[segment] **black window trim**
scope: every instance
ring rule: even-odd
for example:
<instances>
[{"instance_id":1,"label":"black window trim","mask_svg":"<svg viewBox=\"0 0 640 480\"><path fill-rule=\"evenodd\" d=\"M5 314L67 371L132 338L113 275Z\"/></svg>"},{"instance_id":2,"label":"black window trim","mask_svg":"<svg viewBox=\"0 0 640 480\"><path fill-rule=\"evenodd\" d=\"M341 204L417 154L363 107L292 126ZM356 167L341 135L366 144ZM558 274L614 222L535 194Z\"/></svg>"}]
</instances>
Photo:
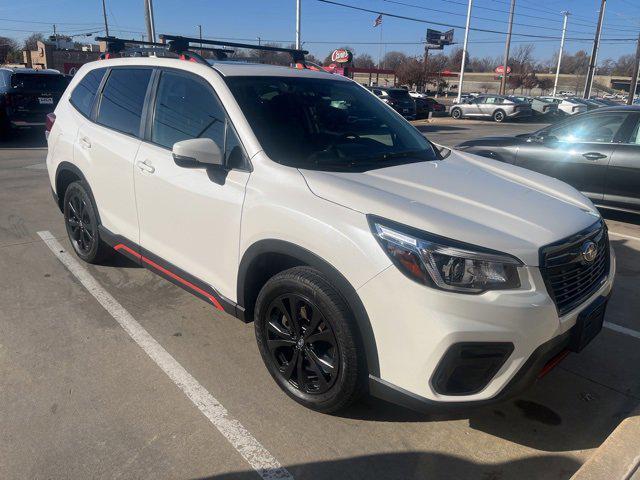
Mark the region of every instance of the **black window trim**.
<instances>
[{"instance_id":1,"label":"black window trim","mask_svg":"<svg viewBox=\"0 0 640 480\"><path fill-rule=\"evenodd\" d=\"M145 109L149 101L149 97L153 78L156 68L151 66L141 65L125 65L109 67L96 94L97 99L94 103L91 120L94 124L104 128L135 139L142 140L146 126ZM151 73L145 94L143 104L139 129L137 134L131 134L100 123L97 120L101 105L103 96L103 92L107 82L113 70L122 70L120 69L137 70L151 70Z\"/></svg>"},{"instance_id":2,"label":"black window trim","mask_svg":"<svg viewBox=\"0 0 640 480\"><path fill-rule=\"evenodd\" d=\"M226 154L227 131L230 125L238 140L243 151L245 160L245 168L235 167L231 169L250 173L254 170L245 146L232 121L223 103L220 99L212 85L201 76L185 70L168 67L157 67L156 72L150 82L150 89L147 93L148 97L145 103L147 107L146 112L143 108L144 122L144 130L141 131L141 137L142 141L168 151L173 150L151 140L151 130L156 110L156 106L159 83L163 72L169 72L189 78L200 83L212 93L214 97L221 107L225 117L222 152L223 158Z\"/></svg>"},{"instance_id":3,"label":"black window trim","mask_svg":"<svg viewBox=\"0 0 640 480\"><path fill-rule=\"evenodd\" d=\"M77 112L85 118L93 122L97 101L97 100L101 94L102 89L104 85L105 80L108 75L109 71L109 67L100 67L91 70L85 74L82 78L70 93L68 99L69 97L69 104L72 105L76 112ZM89 117L80 111L78 107L73 103L72 98L73 94L78 87L81 82L90 74L99 70L106 70L102 77L95 94L94 94Z\"/></svg>"}]
</instances>

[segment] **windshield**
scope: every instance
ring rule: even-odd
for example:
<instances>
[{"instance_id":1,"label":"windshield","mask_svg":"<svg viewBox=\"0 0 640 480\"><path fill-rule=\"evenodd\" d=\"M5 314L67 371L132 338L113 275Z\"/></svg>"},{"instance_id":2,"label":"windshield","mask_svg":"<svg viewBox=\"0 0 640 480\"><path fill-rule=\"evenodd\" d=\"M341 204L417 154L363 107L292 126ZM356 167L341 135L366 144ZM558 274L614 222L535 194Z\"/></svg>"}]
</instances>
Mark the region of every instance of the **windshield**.
<instances>
[{"instance_id":1,"label":"windshield","mask_svg":"<svg viewBox=\"0 0 640 480\"><path fill-rule=\"evenodd\" d=\"M14 88L25 90L43 92L60 92L64 91L68 83L63 75L43 74L18 74L13 74L11 83Z\"/></svg>"},{"instance_id":2,"label":"windshield","mask_svg":"<svg viewBox=\"0 0 640 480\"><path fill-rule=\"evenodd\" d=\"M363 88L353 82L341 80L287 77L243 77L225 79L263 148L274 161L294 167L329 170L363 170L386 167L391 164L430 160L440 158L429 142L413 127Z\"/></svg>"}]
</instances>

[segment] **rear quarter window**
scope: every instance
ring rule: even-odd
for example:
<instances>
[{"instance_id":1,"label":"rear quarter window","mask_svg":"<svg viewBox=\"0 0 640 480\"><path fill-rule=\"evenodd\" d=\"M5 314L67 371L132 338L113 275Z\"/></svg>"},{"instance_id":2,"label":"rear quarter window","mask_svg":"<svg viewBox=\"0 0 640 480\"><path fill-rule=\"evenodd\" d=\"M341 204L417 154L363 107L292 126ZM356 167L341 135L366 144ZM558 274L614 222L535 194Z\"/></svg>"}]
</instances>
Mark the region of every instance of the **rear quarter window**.
<instances>
[{"instance_id":1,"label":"rear quarter window","mask_svg":"<svg viewBox=\"0 0 640 480\"><path fill-rule=\"evenodd\" d=\"M95 97L103 77L106 71L106 68L102 68L93 70L86 74L84 78L80 81L73 91L70 98L70 103L81 113L86 117L90 117Z\"/></svg>"}]
</instances>

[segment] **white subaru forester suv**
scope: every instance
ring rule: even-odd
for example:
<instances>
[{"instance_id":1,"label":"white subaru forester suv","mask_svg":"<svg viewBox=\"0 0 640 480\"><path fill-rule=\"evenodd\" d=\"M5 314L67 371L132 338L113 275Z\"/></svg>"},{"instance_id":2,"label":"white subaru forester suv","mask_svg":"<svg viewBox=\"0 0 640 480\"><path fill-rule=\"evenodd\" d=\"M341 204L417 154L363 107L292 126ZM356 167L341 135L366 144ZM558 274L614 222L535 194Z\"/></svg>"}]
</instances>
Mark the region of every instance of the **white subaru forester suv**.
<instances>
[{"instance_id":1,"label":"white subaru forester suv","mask_svg":"<svg viewBox=\"0 0 640 480\"><path fill-rule=\"evenodd\" d=\"M604 221L589 200L570 186L534 172L460 152L436 148L419 131L363 87L346 78L317 71L223 61L202 64L168 58L117 58L87 64L78 71L49 120L47 165L54 197L62 211L72 247L81 259L95 264L117 251L244 322L254 322L258 347L270 375L290 397L310 408L329 413L344 408L364 392L415 409L483 403L517 393L569 351L579 351L600 331L616 268Z\"/></svg>"}]
</instances>

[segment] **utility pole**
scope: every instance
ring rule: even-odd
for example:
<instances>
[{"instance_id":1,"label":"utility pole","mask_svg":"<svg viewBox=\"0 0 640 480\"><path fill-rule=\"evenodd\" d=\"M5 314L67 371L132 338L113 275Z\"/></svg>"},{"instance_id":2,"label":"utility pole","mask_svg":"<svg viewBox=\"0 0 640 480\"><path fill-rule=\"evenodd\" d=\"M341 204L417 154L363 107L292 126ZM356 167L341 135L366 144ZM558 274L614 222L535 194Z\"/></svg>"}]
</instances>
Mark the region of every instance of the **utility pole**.
<instances>
[{"instance_id":1,"label":"utility pole","mask_svg":"<svg viewBox=\"0 0 640 480\"><path fill-rule=\"evenodd\" d=\"M301 44L302 46L301 39L301 0L296 0L296 29L295 48L297 49L301 49Z\"/></svg>"},{"instance_id":2,"label":"utility pole","mask_svg":"<svg viewBox=\"0 0 640 480\"><path fill-rule=\"evenodd\" d=\"M153 5L152 0L143 0L144 4L145 18L147 30L147 35L150 42L156 42L155 29L154 20Z\"/></svg>"},{"instance_id":3,"label":"utility pole","mask_svg":"<svg viewBox=\"0 0 640 480\"><path fill-rule=\"evenodd\" d=\"M60 48L59 47L58 37L56 28L56 24L53 24L53 33L55 45L56 49Z\"/></svg>"},{"instance_id":4,"label":"utility pole","mask_svg":"<svg viewBox=\"0 0 640 480\"><path fill-rule=\"evenodd\" d=\"M507 36L506 40L504 57L503 64L503 73L501 79L499 94L504 95L506 91L506 82L508 66L510 46L512 34L513 21L515 6L515 0L511 0L511 3L509 17L509 22Z\"/></svg>"},{"instance_id":5,"label":"utility pole","mask_svg":"<svg viewBox=\"0 0 640 480\"><path fill-rule=\"evenodd\" d=\"M558 57L558 61L553 90L553 96L555 97L556 95L559 78L560 71L564 45L565 41L567 22L569 14L569 11L563 11L564 18L563 25L562 35Z\"/></svg>"},{"instance_id":6,"label":"utility pole","mask_svg":"<svg viewBox=\"0 0 640 480\"><path fill-rule=\"evenodd\" d=\"M428 58L429 46L428 41L425 36L425 45L423 61L424 67L424 92L426 93L427 89L428 73Z\"/></svg>"},{"instance_id":7,"label":"utility pole","mask_svg":"<svg viewBox=\"0 0 640 480\"><path fill-rule=\"evenodd\" d=\"M634 100L638 82L638 77L640 66L640 33L638 39L634 67L632 75L630 84L630 88L628 97L627 102L628 105L632 105Z\"/></svg>"},{"instance_id":8,"label":"utility pole","mask_svg":"<svg viewBox=\"0 0 640 480\"><path fill-rule=\"evenodd\" d=\"M587 99L590 97L597 60L597 55L600 41L602 26L606 4L606 0L601 0L601 4L596 31L594 39L594 43L590 60L585 86L583 98Z\"/></svg>"},{"instance_id":9,"label":"utility pole","mask_svg":"<svg viewBox=\"0 0 640 480\"><path fill-rule=\"evenodd\" d=\"M109 35L109 31L107 17L106 11L105 0L102 0L102 4L103 16L105 28L105 33L108 38Z\"/></svg>"},{"instance_id":10,"label":"utility pole","mask_svg":"<svg viewBox=\"0 0 640 480\"><path fill-rule=\"evenodd\" d=\"M257 36L258 44L259 47L261 44L261 37L259 36Z\"/></svg>"},{"instance_id":11,"label":"utility pole","mask_svg":"<svg viewBox=\"0 0 640 480\"><path fill-rule=\"evenodd\" d=\"M467 49L470 24L472 9L472 4L473 0L469 0L468 3L467 16L463 46L462 63L461 62L460 75L457 96L456 102L460 104L461 98L464 78Z\"/></svg>"},{"instance_id":12,"label":"utility pole","mask_svg":"<svg viewBox=\"0 0 640 480\"><path fill-rule=\"evenodd\" d=\"M202 48L203 48L202 41L202 26L203 25L199 24L197 26L199 30L200 48L200 52L198 53L202 56L203 53Z\"/></svg>"}]
</instances>

